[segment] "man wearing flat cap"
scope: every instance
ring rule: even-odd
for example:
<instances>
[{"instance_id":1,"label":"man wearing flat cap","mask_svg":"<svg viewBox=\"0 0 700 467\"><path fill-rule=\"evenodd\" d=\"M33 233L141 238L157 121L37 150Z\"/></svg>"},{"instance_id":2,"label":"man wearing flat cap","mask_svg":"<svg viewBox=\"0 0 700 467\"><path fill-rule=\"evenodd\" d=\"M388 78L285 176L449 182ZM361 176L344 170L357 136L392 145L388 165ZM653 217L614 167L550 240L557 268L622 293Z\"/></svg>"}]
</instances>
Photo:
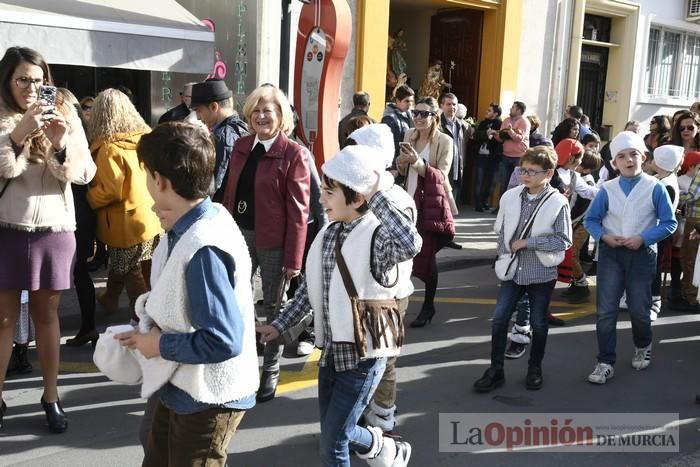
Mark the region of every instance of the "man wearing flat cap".
<instances>
[{"instance_id":1,"label":"man wearing flat cap","mask_svg":"<svg viewBox=\"0 0 700 467\"><path fill-rule=\"evenodd\" d=\"M237 139L242 136L248 135L248 130L246 125L239 117L233 106L232 92L223 80L217 79L210 79L203 82L195 84L192 88L191 106L195 111L199 120L203 122L210 130L214 139L216 154L216 163L214 175L214 187L212 200L216 202L222 202L227 177L229 162L232 149Z\"/></svg>"}]
</instances>

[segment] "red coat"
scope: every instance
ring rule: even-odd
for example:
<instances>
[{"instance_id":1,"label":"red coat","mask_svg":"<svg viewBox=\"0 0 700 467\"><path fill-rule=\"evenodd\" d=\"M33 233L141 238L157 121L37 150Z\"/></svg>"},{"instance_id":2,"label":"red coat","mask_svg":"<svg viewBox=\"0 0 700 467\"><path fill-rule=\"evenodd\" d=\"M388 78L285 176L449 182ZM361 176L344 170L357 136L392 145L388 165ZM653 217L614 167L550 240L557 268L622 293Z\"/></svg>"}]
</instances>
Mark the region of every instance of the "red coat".
<instances>
[{"instance_id":1,"label":"red coat","mask_svg":"<svg viewBox=\"0 0 700 467\"><path fill-rule=\"evenodd\" d=\"M301 269L306 237L310 195L310 173L303 147L292 141L285 134L280 133L268 152L260 160L257 167L255 185L255 247L261 249L271 249L282 248L284 252L283 264L286 269ZM237 202L236 195L239 178L252 150L255 135L240 137L235 143L231 155L227 185L224 193L223 204L233 214Z\"/></svg>"},{"instance_id":2,"label":"red coat","mask_svg":"<svg viewBox=\"0 0 700 467\"><path fill-rule=\"evenodd\" d=\"M429 279L435 266L435 256L442 247L454 238L455 228L454 220L443 184L444 175L439 169L426 165L425 177L418 177L418 185L414 197L418 214L417 229L423 240L422 250L413 260L413 275L425 282Z\"/></svg>"}]
</instances>

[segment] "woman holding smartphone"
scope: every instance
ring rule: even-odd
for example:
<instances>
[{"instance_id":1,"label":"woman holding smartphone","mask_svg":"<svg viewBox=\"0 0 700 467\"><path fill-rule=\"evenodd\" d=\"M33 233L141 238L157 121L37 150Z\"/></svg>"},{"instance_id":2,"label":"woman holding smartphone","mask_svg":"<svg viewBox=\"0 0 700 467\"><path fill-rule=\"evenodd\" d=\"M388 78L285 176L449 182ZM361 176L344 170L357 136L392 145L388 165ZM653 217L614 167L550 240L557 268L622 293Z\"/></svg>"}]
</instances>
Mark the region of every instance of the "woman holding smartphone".
<instances>
[{"instance_id":1,"label":"woman holding smartphone","mask_svg":"<svg viewBox=\"0 0 700 467\"><path fill-rule=\"evenodd\" d=\"M87 184L94 177L95 169L80 120L72 106L61 104L54 106L39 98L39 90L43 85L52 84L48 65L38 52L28 48L10 47L0 61L0 242L3 246L3 257L0 263L0 396L12 348L12 338L20 307L20 290L29 290L29 310L36 327L37 351L42 373L44 390L41 400L50 431L59 433L67 430L67 419L60 403L57 387L60 341L60 332L57 312L61 291L71 288L71 271L75 253L75 220L71 183ZM0 429L8 407L0 397ZM55 95L55 87L43 95Z\"/></svg>"},{"instance_id":2,"label":"woman holding smartphone","mask_svg":"<svg viewBox=\"0 0 700 467\"><path fill-rule=\"evenodd\" d=\"M413 198L419 185L419 178L425 177L428 165L442 173L443 186L451 212L457 214L457 210L448 176L453 157L453 143L451 137L439 131L438 105L433 97L421 97L416 102L415 107L412 111L414 124L414 128L407 130L404 143L400 143L400 152L398 162L399 174L406 176L406 191ZM438 280L438 274L435 254L451 239L421 230L419 222L419 231L423 239L424 247L414 263L414 275L425 282L425 299L418 317L410 323L411 327L422 327L431 321L435 313L434 302ZM419 259L421 264L428 264L426 270L417 270L416 266ZM428 249L425 245L434 245L434 248ZM422 214L419 206L419 221ZM418 258L425 255L430 257Z\"/></svg>"}]
</instances>

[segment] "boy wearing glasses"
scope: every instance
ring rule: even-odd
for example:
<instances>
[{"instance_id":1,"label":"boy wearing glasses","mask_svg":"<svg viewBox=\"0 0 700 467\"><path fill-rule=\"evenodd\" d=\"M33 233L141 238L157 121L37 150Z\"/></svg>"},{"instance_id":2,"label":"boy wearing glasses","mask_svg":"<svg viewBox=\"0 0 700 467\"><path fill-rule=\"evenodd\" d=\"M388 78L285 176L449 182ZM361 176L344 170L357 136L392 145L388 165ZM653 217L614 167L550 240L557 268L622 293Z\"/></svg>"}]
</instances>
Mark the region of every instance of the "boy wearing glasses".
<instances>
[{"instance_id":1,"label":"boy wearing glasses","mask_svg":"<svg viewBox=\"0 0 700 467\"><path fill-rule=\"evenodd\" d=\"M482 377L473 384L476 392L489 392L505 383L504 370L504 355L507 341L508 323L518 301L527 292L529 296L531 312L532 344L525 385L528 390L539 390L543 383L541 364L543 359L548 332L547 313L551 296L557 277L557 265L563 260L565 250L571 246L571 222L568 200L549 184L557 164L557 156L553 149L543 146L538 146L528 150L521 159L519 170L522 178L522 185L505 192L501 198L495 229L498 234L497 255L517 258L514 262L515 273L511 278L501 277L502 282L492 320L491 364ZM534 214L534 223L529 221Z\"/></svg>"},{"instance_id":2,"label":"boy wearing glasses","mask_svg":"<svg viewBox=\"0 0 700 467\"><path fill-rule=\"evenodd\" d=\"M668 192L660 181L642 172L646 148L641 136L633 132L623 131L616 136L610 144L613 165L620 173L619 177L604 184L594 199L584 219L584 225L593 238L599 242L599 260L597 288L597 314L596 327L598 343L598 362L587 380L593 384L603 384L614 376L614 366L616 359L616 328L620 297L626 291L635 349L631 364L638 371L647 368L651 361L652 338L650 312L652 301L651 285L656 271L656 244L672 234L677 226Z\"/></svg>"}]
</instances>

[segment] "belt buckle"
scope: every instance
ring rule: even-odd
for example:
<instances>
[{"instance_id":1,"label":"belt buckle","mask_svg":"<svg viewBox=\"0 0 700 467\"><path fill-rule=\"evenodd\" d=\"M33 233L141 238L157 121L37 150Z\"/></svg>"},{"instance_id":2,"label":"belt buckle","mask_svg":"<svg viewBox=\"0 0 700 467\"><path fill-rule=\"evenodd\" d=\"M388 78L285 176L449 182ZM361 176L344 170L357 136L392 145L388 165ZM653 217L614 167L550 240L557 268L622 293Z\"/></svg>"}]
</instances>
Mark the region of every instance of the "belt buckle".
<instances>
[{"instance_id":1,"label":"belt buckle","mask_svg":"<svg viewBox=\"0 0 700 467\"><path fill-rule=\"evenodd\" d=\"M237 210L238 214L242 214L246 212L248 205L247 207L247 202L243 200L242 200L238 202L237 206Z\"/></svg>"}]
</instances>

